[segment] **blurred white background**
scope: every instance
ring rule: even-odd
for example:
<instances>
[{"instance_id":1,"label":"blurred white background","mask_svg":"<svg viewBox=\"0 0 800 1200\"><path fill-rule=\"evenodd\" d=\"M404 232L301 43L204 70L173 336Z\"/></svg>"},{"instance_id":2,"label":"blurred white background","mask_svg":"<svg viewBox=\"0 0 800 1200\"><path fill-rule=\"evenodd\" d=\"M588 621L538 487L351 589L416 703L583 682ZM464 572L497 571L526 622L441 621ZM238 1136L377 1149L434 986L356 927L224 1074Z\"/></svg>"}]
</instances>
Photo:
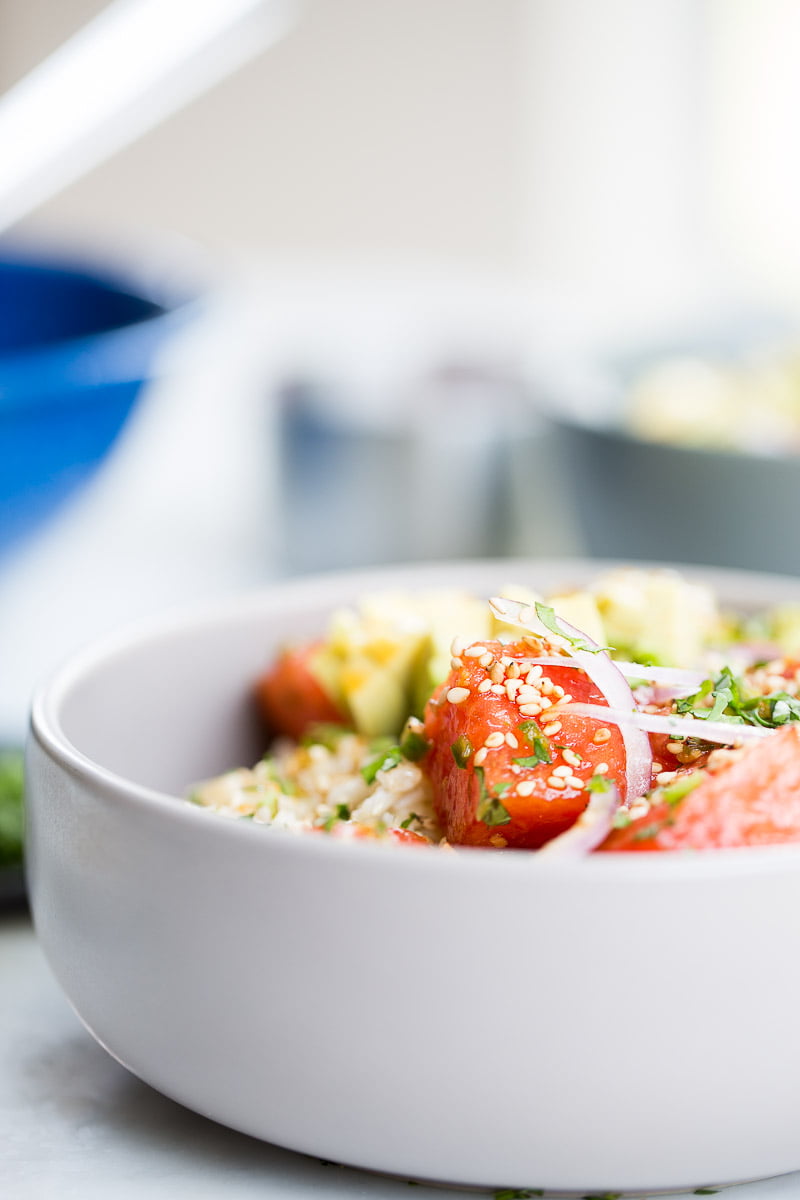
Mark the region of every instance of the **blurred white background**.
<instances>
[{"instance_id":1,"label":"blurred white background","mask_svg":"<svg viewBox=\"0 0 800 1200\"><path fill-rule=\"evenodd\" d=\"M384 0L305 0L285 37L32 211L7 236L33 247L187 279L204 294L196 321L175 341L126 434L91 488L0 567L0 652L6 684L0 700L0 726L19 726L32 683L56 658L105 628L173 601L261 581L290 570L438 553L548 553L582 548L565 507L543 530L517 513L497 510L489 472L502 437L525 440L535 455L539 426L517 385L536 356L654 332L720 296L794 309L800 300L800 165L796 145L800 97L800 6L793 0ZM5 93L107 5L97 0L0 0L0 93ZM399 470L346 495L356 459L334 459L328 497L309 507L302 452L281 440L278 416L288 394L303 437L324 438L331 417L364 461L404 452ZM458 462L468 463L473 485L453 498ZM448 462L449 472L432 470L432 444ZM428 422L439 431L429 445L414 434ZM435 536L413 538L433 510ZM336 512L337 528L320 525L325 509ZM404 479L413 503L396 494ZM448 411L469 416L448 425Z\"/></svg>"}]
</instances>

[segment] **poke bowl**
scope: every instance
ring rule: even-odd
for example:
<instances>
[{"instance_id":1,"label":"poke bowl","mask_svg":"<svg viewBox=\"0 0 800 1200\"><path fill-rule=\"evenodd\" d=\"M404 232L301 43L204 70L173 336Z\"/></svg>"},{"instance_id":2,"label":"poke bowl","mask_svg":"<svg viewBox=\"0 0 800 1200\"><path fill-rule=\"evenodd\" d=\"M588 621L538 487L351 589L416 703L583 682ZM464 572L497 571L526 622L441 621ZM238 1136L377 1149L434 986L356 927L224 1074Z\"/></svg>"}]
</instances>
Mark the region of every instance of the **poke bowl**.
<instances>
[{"instance_id":1,"label":"poke bowl","mask_svg":"<svg viewBox=\"0 0 800 1200\"><path fill-rule=\"evenodd\" d=\"M385 805L363 837L348 813L299 810L300 820L257 820L253 812L210 801L220 780L259 762L269 746L263 720L263 685L287 646L310 646L330 628L331 614L358 612L364 596L446 596L459 625L455 596L509 598L501 617L531 624L533 608L567 656L594 654L604 667L557 662L594 680L608 678L608 654L552 596L586 595L598 575L628 568L595 561L497 560L402 566L285 581L258 592L177 611L87 648L61 667L35 696L27 752L27 874L35 928L54 973L90 1033L128 1069L167 1096L232 1128L305 1154L405 1178L468 1187L592 1193L698 1189L799 1170L795 1115L800 1103L800 842L795 840L800 784L788 769L785 822L774 807L749 824L751 844L686 842L666 853L646 828L637 854L607 841L644 828L624 790L643 763L609 683L600 689L617 715L599 742L610 762L581 764L611 786L584 794L601 824L573 818L525 843L511 793L497 786L480 822L455 823L440 839L373 836L377 832L415 833L413 820L390 819ZM712 689L653 665L641 661L650 702L636 710L660 718L658 688L684 697L689 707L669 719L737 726L719 780L748 761L750 728L756 753L794 740L794 683L764 693L742 719L732 717L733 686L719 670ZM800 602L800 583L788 578L689 566L656 571L694 599L714 593L731 646L750 646L763 668L769 630L755 614L777 612L784 621ZM479 670L483 639L449 646L435 694L436 713L469 710L450 672ZM552 712L568 727L570 695L561 694L537 720L552 751L564 751ZM380 763L381 777L427 761L416 752L406 762ZM276 782L239 778L239 800ZM681 830L683 809L673 796L664 829ZM472 780L493 781L488 760L472 757ZM764 844L763 830L784 822L782 844ZM413 731L427 739L433 699ZM610 831L601 826L607 797L616 797ZM513 751L524 762L542 751L530 745ZM715 784L710 771L685 804ZM468 772L453 748L452 771Z\"/></svg>"}]
</instances>

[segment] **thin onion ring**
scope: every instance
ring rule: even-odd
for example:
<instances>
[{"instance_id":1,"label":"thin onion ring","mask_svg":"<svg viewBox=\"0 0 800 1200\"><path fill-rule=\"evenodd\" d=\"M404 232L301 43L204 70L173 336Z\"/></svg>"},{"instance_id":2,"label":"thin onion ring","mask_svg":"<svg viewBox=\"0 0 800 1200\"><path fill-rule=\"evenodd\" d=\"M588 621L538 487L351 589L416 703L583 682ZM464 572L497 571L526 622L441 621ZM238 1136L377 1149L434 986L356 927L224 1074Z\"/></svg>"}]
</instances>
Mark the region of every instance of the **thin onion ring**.
<instances>
[{"instance_id":1,"label":"thin onion ring","mask_svg":"<svg viewBox=\"0 0 800 1200\"><path fill-rule=\"evenodd\" d=\"M607 789L592 792L587 806L571 827L547 843L537 851L536 856L561 857L577 857L591 853L605 838L612 829L614 815L621 806L620 794L616 786L610 783Z\"/></svg>"},{"instance_id":2,"label":"thin onion ring","mask_svg":"<svg viewBox=\"0 0 800 1200\"><path fill-rule=\"evenodd\" d=\"M726 745L759 740L774 734L774 729L733 722L714 722L692 717L666 714L653 714L635 710L620 710L599 705L570 702L553 706L548 712L548 718L559 713L570 713L587 717L607 724L612 723L624 727L635 727L646 732L667 734L679 737L691 737L711 743Z\"/></svg>"},{"instance_id":3,"label":"thin onion ring","mask_svg":"<svg viewBox=\"0 0 800 1200\"><path fill-rule=\"evenodd\" d=\"M569 657L575 660L599 689L611 709L635 709L635 699L626 679L606 651L588 636L555 614L555 618L567 647ZM652 776L652 754L649 739L642 728L625 723L620 725L625 751L625 804L649 792ZM535 607L494 596L489 602L493 612L503 621L523 628L546 640L551 640L555 635L545 629L536 612ZM589 650L577 649L571 644L574 639L580 640Z\"/></svg>"}]
</instances>

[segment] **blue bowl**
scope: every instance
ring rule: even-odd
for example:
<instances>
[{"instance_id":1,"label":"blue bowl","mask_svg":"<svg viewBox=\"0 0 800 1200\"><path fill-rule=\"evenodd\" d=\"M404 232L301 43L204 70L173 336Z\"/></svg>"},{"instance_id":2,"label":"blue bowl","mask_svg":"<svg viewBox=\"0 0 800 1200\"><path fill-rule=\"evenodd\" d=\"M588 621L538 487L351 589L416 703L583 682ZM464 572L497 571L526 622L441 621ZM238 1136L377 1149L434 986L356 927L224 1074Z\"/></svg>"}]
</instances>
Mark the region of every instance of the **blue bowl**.
<instances>
[{"instance_id":1,"label":"blue bowl","mask_svg":"<svg viewBox=\"0 0 800 1200\"><path fill-rule=\"evenodd\" d=\"M121 433L153 365L155 355L175 325L176 307L130 284L92 270L41 261L14 251L0 251L0 444L3 462L0 471L0 557L36 530L90 479Z\"/></svg>"}]
</instances>

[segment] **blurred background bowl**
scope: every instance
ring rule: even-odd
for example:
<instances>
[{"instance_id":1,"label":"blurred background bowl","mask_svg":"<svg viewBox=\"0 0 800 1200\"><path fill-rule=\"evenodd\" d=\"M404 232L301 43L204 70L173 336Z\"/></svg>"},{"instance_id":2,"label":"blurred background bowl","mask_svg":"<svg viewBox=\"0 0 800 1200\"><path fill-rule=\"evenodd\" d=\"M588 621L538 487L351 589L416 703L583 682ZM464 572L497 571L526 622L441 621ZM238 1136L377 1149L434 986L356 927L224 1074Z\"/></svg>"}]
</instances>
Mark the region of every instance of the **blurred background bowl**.
<instances>
[{"instance_id":1,"label":"blurred background bowl","mask_svg":"<svg viewBox=\"0 0 800 1200\"><path fill-rule=\"evenodd\" d=\"M6 247L0 253L0 436L5 454L0 483L0 560L9 549L35 530L90 478L117 439L150 372L155 355L176 320L173 303L148 292L142 285L96 268L53 261Z\"/></svg>"},{"instance_id":2,"label":"blurred background bowl","mask_svg":"<svg viewBox=\"0 0 800 1200\"><path fill-rule=\"evenodd\" d=\"M666 336L659 344L638 345L606 356L560 380L540 387L536 397L550 424L554 460L569 506L574 536L581 551L589 556L650 560L654 558L792 574L800 574L800 534L791 515L800 508L800 378L797 331L786 319L763 316L698 323L691 335Z\"/></svg>"}]
</instances>

